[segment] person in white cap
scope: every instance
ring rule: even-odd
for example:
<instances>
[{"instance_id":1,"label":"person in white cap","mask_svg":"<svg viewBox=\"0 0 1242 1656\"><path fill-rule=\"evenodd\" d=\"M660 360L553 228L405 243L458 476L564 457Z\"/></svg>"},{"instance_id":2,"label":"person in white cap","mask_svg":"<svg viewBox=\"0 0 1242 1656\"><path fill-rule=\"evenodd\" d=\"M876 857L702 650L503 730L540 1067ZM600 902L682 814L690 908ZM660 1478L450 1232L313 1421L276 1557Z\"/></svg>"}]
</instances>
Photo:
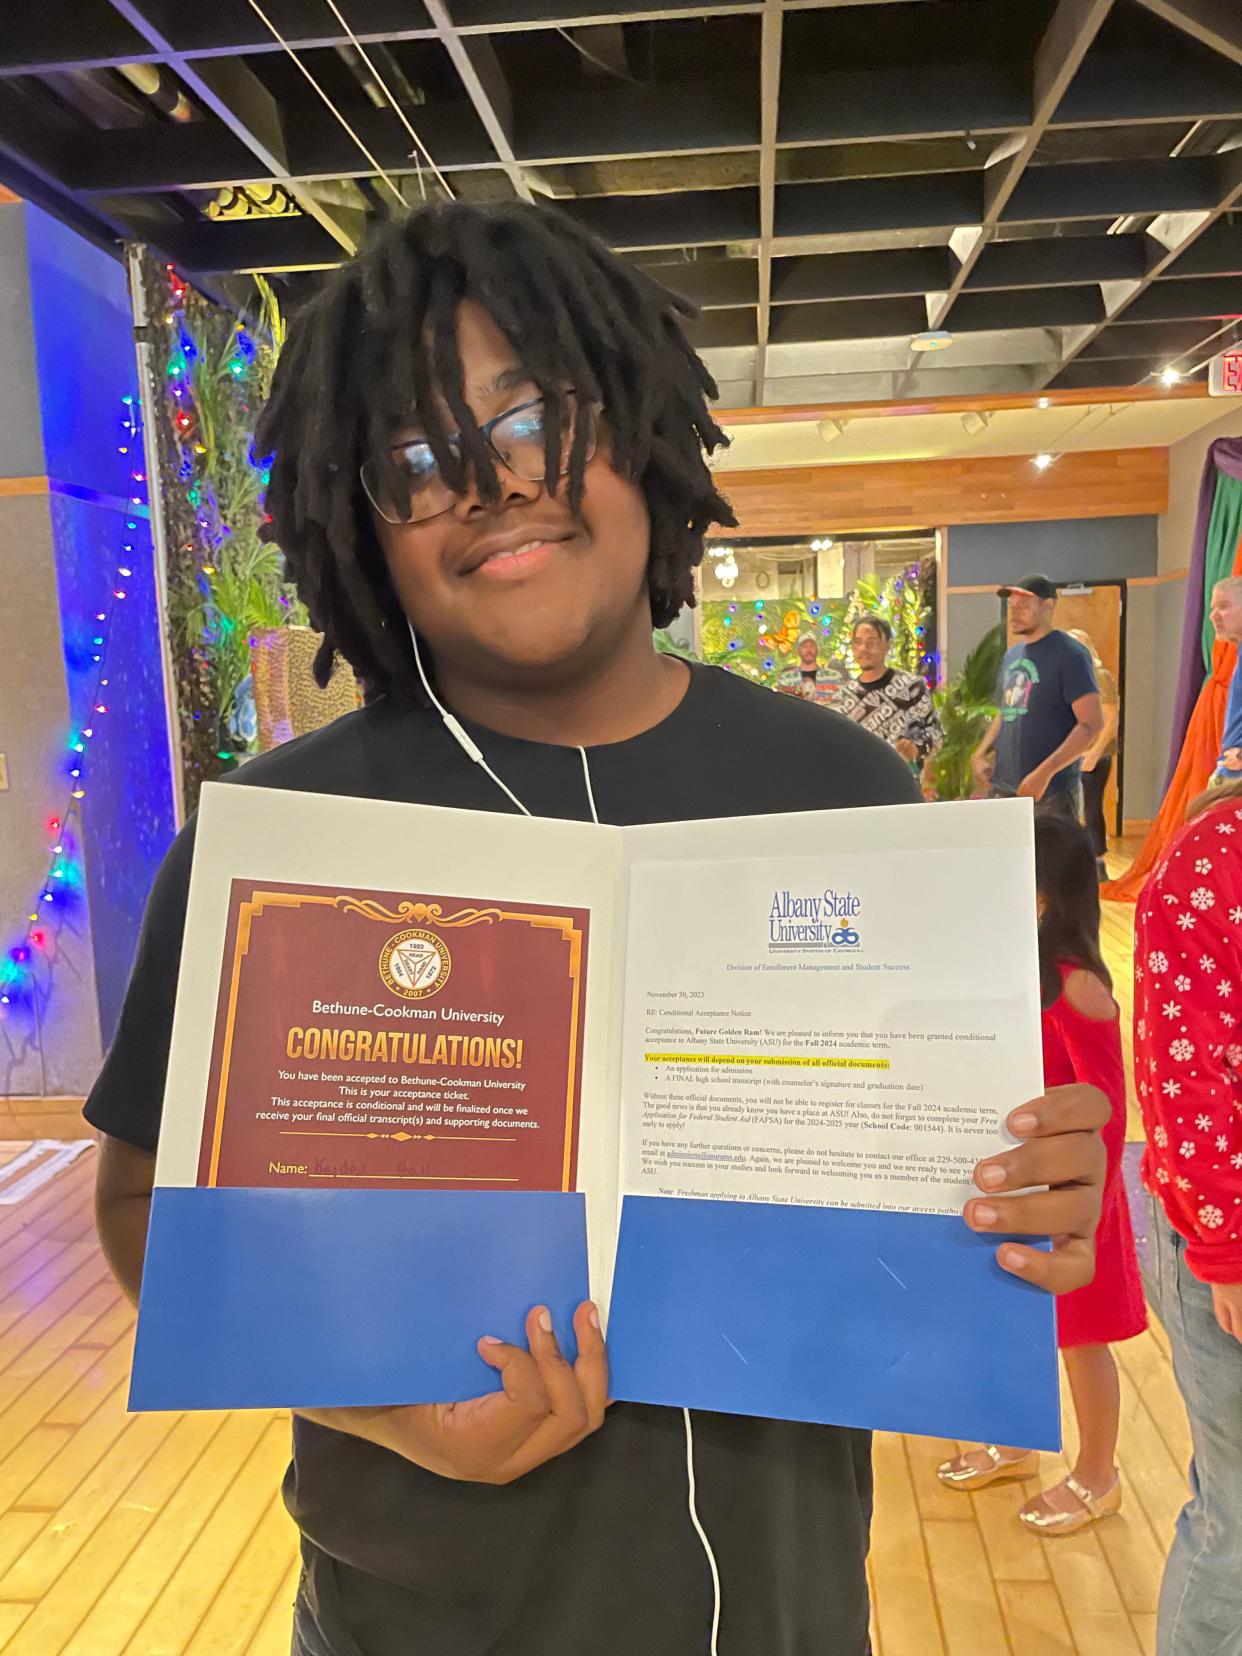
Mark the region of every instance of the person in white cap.
<instances>
[{"instance_id":1,"label":"person in white cap","mask_svg":"<svg viewBox=\"0 0 1242 1656\"><path fill-rule=\"evenodd\" d=\"M848 686L845 674L836 666L820 659L820 639L814 631L808 629L801 634L796 645L797 664L789 667L778 677L775 688L784 693L796 695L839 709Z\"/></svg>"}]
</instances>

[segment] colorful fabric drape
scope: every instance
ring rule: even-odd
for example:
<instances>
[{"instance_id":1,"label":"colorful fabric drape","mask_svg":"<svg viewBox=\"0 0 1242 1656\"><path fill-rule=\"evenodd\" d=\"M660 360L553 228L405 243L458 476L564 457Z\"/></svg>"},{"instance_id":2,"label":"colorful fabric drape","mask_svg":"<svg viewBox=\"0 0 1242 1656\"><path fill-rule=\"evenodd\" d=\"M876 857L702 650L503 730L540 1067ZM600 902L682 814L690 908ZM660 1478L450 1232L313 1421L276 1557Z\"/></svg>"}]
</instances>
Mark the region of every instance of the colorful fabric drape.
<instances>
[{"instance_id":1,"label":"colorful fabric drape","mask_svg":"<svg viewBox=\"0 0 1242 1656\"><path fill-rule=\"evenodd\" d=\"M1131 868L1120 880L1102 885L1100 896L1119 901L1135 902L1147 876L1167 843L1184 823L1187 806L1206 787L1216 767L1220 751L1228 692L1238 658L1238 646L1215 641L1212 646L1210 670L1202 685L1187 726L1177 762L1158 813ZM1242 539L1235 539L1232 563L1221 572L1242 575Z\"/></svg>"},{"instance_id":2,"label":"colorful fabric drape","mask_svg":"<svg viewBox=\"0 0 1242 1656\"><path fill-rule=\"evenodd\" d=\"M1215 440L1207 450L1201 482L1189 566L1180 665L1170 732L1170 746L1165 785L1166 792L1172 786L1193 712L1203 687L1203 675L1212 662L1212 629L1207 617L1212 587L1232 570L1242 528L1242 438L1224 438Z\"/></svg>"},{"instance_id":3,"label":"colorful fabric drape","mask_svg":"<svg viewBox=\"0 0 1242 1656\"><path fill-rule=\"evenodd\" d=\"M1202 475L1188 577L1181 659L1172 721L1170 754L1163 801L1134 862L1122 879L1101 886L1102 897L1133 903L1165 845L1183 824L1187 806L1208 784L1219 758L1228 692L1238 653L1236 645L1216 643L1208 612L1214 585L1231 573L1242 575L1242 439L1221 438L1209 445Z\"/></svg>"},{"instance_id":4,"label":"colorful fabric drape","mask_svg":"<svg viewBox=\"0 0 1242 1656\"><path fill-rule=\"evenodd\" d=\"M1242 470L1237 478L1221 471L1218 479L1207 536L1204 578L1204 613L1202 619L1202 654L1205 670L1210 669L1215 641L1215 630L1208 614L1212 594L1216 586L1233 572L1238 548L1242 538Z\"/></svg>"},{"instance_id":5,"label":"colorful fabric drape","mask_svg":"<svg viewBox=\"0 0 1242 1656\"><path fill-rule=\"evenodd\" d=\"M1101 886L1101 897L1134 903L1159 855L1184 822L1188 803L1206 788L1219 758L1227 695L1238 655L1237 645L1217 643L1213 647L1212 667L1191 715L1178 762L1159 811L1132 866L1121 879ZM1235 572L1242 575L1242 555L1237 556Z\"/></svg>"}]
</instances>

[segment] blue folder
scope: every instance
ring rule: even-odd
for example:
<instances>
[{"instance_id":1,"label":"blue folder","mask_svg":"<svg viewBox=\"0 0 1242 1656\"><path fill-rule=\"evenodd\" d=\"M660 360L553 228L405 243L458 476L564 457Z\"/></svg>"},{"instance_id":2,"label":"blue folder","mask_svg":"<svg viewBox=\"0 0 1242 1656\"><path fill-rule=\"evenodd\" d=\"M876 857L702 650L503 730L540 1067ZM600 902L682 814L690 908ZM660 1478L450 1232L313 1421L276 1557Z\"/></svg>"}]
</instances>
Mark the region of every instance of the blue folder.
<instances>
[{"instance_id":1,"label":"blue folder","mask_svg":"<svg viewBox=\"0 0 1242 1656\"><path fill-rule=\"evenodd\" d=\"M1000 1270L993 1258L998 1239L976 1237L957 1217L629 1196L624 1200L609 1327L612 1394L616 1399L1055 1449L1060 1447L1054 1304L1049 1296ZM475 1350L483 1333L521 1343L525 1315L534 1304L548 1304L564 1352L573 1359L572 1311L589 1295L584 1200L580 1194L156 1188L129 1402L137 1409L318 1407L459 1401L495 1390L500 1381Z\"/></svg>"},{"instance_id":2,"label":"blue folder","mask_svg":"<svg viewBox=\"0 0 1242 1656\"><path fill-rule=\"evenodd\" d=\"M614 1396L636 1401L1059 1450L1060 1429L1054 1301L1049 1295L1001 1270L994 1257L999 1237L980 1237L955 1216L632 1196L624 1200L609 1331Z\"/></svg>"},{"instance_id":3,"label":"blue folder","mask_svg":"<svg viewBox=\"0 0 1242 1656\"><path fill-rule=\"evenodd\" d=\"M573 1356L572 1314L588 1294L584 1196L557 1192L487 1193L157 1187L154 1193L130 1395L133 1409L271 1408L465 1401L499 1387L498 1375L477 1355L476 1342L486 1333L524 1345L524 1317L536 1303L549 1306L563 1351Z\"/></svg>"}]
</instances>

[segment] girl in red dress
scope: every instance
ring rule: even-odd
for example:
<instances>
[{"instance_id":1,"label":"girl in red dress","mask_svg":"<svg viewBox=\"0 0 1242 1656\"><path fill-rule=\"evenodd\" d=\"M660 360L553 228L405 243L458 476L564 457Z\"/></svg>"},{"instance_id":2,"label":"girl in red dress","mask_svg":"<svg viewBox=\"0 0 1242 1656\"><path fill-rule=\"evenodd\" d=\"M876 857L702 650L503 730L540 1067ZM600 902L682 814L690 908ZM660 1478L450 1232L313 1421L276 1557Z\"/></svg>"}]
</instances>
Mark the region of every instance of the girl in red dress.
<instances>
[{"instance_id":1,"label":"girl in red dress","mask_svg":"<svg viewBox=\"0 0 1242 1656\"><path fill-rule=\"evenodd\" d=\"M1036 813L1035 839L1045 1084L1050 1088L1081 1081L1099 1087L1111 1101L1112 1114L1103 1132L1107 1153L1107 1176L1096 1246L1095 1280L1057 1302L1058 1343L1063 1353L1078 1425L1079 1449L1071 1475L1027 1502L1018 1515L1029 1528L1047 1534L1069 1534L1120 1509L1121 1493L1115 1459L1120 1413L1119 1375L1109 1345L1142 1333L1147 1320L1121 1166L1126 1124L1126 1091L1118 1012L1099 944L1100 911L1095 860L1083 829L1060 815ZM940 1467L938 1475L950 1488L973 1489L992 1482L1038 1475L1039 1452L989 1445L958 1456Z\"/></svg>"}]
</instances>

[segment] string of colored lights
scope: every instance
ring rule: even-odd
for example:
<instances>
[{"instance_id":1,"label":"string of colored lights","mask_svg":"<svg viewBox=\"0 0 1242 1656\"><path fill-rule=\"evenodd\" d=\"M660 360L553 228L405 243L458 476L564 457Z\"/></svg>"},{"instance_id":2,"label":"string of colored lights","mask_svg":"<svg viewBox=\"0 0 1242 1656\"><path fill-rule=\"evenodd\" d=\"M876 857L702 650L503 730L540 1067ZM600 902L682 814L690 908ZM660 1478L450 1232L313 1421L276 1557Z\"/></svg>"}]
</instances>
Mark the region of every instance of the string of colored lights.
<instances>
[{"instance_id":1,"label":"string of colored lights","mask_svg":"<svg viewBox=\"0 0 1242 1656\"><path fill-rule=\"evenodd\" d=\"M170 264L163 269L166 292L164 322L170 333L165 374L169 447L164 488L165 509L176 493L189 509L172 513L175 572L171 602L174 621L192 607L194 620L192 653L204 670L184 702L191 726L208 720L217 738L211 750L216 760L229 764L248 749L247 709L235 699L218 706L203 697L203 686L233 685L245 690L249 652L256 631L304 619L278 574L253 574L263 495L270 478L268 461L254 452L252 404L263 396L264 375L273 356L271 341L239 319L222 340L185 282ZM190 751L205 757L191 730ZM243 487L238 478L243 471L250 481ZM217 773L203 770L203 780Z\"/></svg>"},{"instance_id":2,"label":"string of colored lights","mask_svg":"<svg viewBox=\"0 0 1242 1656\"><path fill-rule=\"evenodd\" d=\"M38 1018L39 967L53 957L55 941L54 929L82 899L84 872L81 860L82 801L86 798L89 745L97 734L100 721L109 715L108 653L116 607L126 599L138 519L127 510L108 600L94 615L86 657L95 670L87 720L71 730L65 749L64 774L66 798L59 810L47 818L46 828L51 842L46 873L17 940L0 955L0 1016L11 1016L14 1012L31 1011ZM147 482L143 468L140 421L136 397L126 394L122 399L118 452L129 459L128 507L145 507Z\"/></svg>"},{"instance_id":3,"label":"string of colored lights","mask_svg":"<svg viewBox=\"0 0 1242 1656\"><path fill-rule=\"evenodd\" d=\"M821 647L842 657L848 671L847 648L849 612L844 616L835 615L825 600L779 597L730 602L720 621L729 634L726 651L740 653L737 668L764 683L759 671L769 672L784 668L793 661L796 644L805 632L822 632ZM893 625L898 649L898 664L925 677L932 688L937 687L938 659L931 627L927 624L928 598L923 589L923 565L915 563L891 578L879 595L878 612ZM913 638L913 651L905 659L900 655L903 612L907 605L918 617L909 628ZM733 632L747 617L753 611L756 649L749 651L746 639ZM710 556L735 558L732 548L716 548ZM737 671L728 654L721 664L728 671ZM846 631L832 638L840 620ZM796 607L790 610L789 604L805 605L805 615Z\"/></svg>"}]
</instances>

